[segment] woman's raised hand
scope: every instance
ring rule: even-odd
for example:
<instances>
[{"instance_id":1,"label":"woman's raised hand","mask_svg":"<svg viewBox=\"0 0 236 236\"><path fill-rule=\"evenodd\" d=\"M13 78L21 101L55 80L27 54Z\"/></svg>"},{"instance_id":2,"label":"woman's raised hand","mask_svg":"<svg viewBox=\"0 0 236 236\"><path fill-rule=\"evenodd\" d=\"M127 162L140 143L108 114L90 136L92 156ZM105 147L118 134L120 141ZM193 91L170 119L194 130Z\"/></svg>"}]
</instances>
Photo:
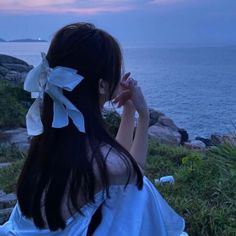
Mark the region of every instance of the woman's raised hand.
<instances>
[{"instance_id":1,"label":"woman's raised hand","mask_svg":"<svg viewBox=\"0 0 236 236\"><path fill-rule=\"evenodd\" d=\"M118 103L118 107L123 106L133 106L139 114L141 116L148 116L148 110L146 102L140 87L138 85L137 81L130 77L131 72L127 72L122 78L120 82L120 92L116 98L114 99L113 103Z\"/></svg>"}]
</instances>

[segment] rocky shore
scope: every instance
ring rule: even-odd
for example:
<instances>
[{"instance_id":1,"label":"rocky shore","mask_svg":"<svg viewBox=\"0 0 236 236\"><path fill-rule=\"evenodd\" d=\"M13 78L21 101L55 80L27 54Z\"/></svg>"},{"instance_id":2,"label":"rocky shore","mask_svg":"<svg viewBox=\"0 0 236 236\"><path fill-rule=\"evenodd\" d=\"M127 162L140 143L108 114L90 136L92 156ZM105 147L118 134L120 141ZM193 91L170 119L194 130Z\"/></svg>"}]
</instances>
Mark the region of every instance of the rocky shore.
<instances>
[{"instance_id":1,"label":"rocky shore","mask_svg":"<svg viewBox=\"0 0 236 236\"><path fill-rule=\"evenodd\" d=\"M224 142L236 143L235 136L231 134L225 134L223 135L215 133L208 137L196 137L195 140L189 140L188 131L183 128L185 127L178 127L173 120L160 111L150 108L150 120L148 133L150 138L153 138L157 142L162 144L177 145L182 145L188 148L193 149L198 149L203 150L208 147L217 144ZM16 85L22 85L27 74L33 67L33 66L17 58L6 55L0 54L0 80L6 80ZM27 151L29 143L30 137L28 137L27 133L25 128L13 128L15 129L4 130L0 131L0 142L7 142L12 144L16 144L23 151Z\"/></svg>"},{"instance_id":2,"label":"rocky shore","mask_svg":"<svg viewBox=\"0 0 236 236\"><path fill-rule=\"evenodd\" d=\"M25 62L24 61L17 58L6 55L0 54L0 80L7 80L15 84L21 84L23 83L27 73L34 67Z\"/></svg>"},{"instance_id":3,"label":"rocky shore","mask_svg":"<svg viewBox=\"0 0 236 236\"><path fill-rule=\"evenodd\" d=\"M186 148L203 151L212 146L227 142L231 144L236 145L236 136L233 134L225 134L223 135L215 133L208 137L196 137L195 140L189 140L189 136L187 130L184 129L184 127L178 127L173 120L160 111L150 108L150 120L148 132L150 138L154 140L158 143L163 144L179 146L185 146ZM3 80L9 81L16 85L22 85L27 74L27 73L34 67L19 59L6 55L0 55L0 81ZM4 129L0 130L0 144L5 143L15 145L23 152L27 153L28 147L29 149L30 138L27 133L26 128L22 127L10 129ZM0 225L6 220L10 213L16 201L16 197L14 193L7 194L0 190ZM0 163L0 169L10 165L10 163Z\"/></svg>"}]
</instances>

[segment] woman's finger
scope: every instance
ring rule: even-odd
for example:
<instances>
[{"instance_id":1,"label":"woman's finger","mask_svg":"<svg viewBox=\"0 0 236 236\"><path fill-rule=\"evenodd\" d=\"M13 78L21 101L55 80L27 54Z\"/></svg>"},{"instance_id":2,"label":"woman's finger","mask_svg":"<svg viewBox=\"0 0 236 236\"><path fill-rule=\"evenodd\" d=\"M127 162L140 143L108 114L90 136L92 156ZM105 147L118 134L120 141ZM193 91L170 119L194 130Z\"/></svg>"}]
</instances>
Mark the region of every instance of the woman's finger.
<instances>
[{"instance_id":1,"label":"woman's finger","mask_svg":"<svg viewBox=\"0 0 236 236\"><path fill-rule=\"evenodd\" d=\"M128 89L130 86L127 82L123 82L121 81L120 83L121 87L126 88Z\"/></svg>"},{"instance_id":2,"label":"woman's finger","mask_svg":"<svg viewBox=\"0 0 236 236\"><path fill-rule=\"evenodd\" d=\"M127 82L131 73L129 72L125 74L122 78L120 82L120 85L126 86L124 85L128 83Z\"/></svg>"},{"instance_id":3,"label":"woman's finger","mask_svg":"<svg viewBox=\"0 0 236 236\"><path fill-rule=\"evenodd\" d=\"M123 92L122 92L114 98L113 103L117 103L120 99L122 95Z\"/></svg>"},{"instance_id":4,"label":"woman's finger","mask_svg":"<svg viewBox=\"0 0 236 236\"><path fill-rule=\"evenodd\" d=\"M137 81L130 77L129 77L127 81L129 85L129 86L133 86L137 85Z\"/></svg>"},{"instance_id":5,"label":"woman's finger","mask_svg":"<svg viewBox=\"0 0 236 236\"><path fill-rule=\"evenodd\" d=\"M122 91L122 93L117 96L113 101L113 103L118 103L118 107L119 107L125 104L125 102L131 98L131 92L128 90L124 90L126 91Z\"/></svg>"},{"instance_id":6,"label":"woman's finger","mask_svg":"<svg viewBox=\"0 0 236 236\"><path fill-rule=\"evenodd\" d=\"M129 90L125 90L123 91L114 99L114 103L115 103L123 99L127 99L127 98L131 97L131 92Z\"/></svg>"},{"instance_id":7,"label":"woman's finger","mask_svg":"<svg viewBox=\"0 0 236 236\"><path fill-rule=\"evenodd\" d=\"M128 78L126 82L120 82L121 87L128 89L130 89L135 86L137 85L137 81L131 78Z\"/></svg>"},{"instance_id":8,"label":"woman's finger","mask_svg":"<svg viewBox=\"0 0 236 236\"><path fill-rule=\"evenodd\" d=\"M122 93L120 97L118 107L123 106L131 97L131 92L129 91L125 91L127 92Z\"/></svg>"},{"instance_id":9,"label":"woman's finger","mask_svg":"<svg viewBox=\"0 0 236 236\"><path fill-rule=\"evenodd\" d=\"M127 73L122 77L121 81L126 81L130 75L132 73L129 72Z\"/></svg>"}]
</instances>

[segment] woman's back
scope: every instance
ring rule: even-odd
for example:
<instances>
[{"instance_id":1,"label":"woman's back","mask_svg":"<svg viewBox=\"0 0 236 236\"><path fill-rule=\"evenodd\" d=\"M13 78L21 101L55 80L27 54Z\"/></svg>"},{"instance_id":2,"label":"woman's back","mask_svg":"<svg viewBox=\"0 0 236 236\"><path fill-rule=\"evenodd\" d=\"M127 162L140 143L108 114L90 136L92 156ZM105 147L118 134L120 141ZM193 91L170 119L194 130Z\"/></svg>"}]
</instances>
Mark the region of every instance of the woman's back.
<instances>
[{"instance_id":1,"label":"woman's back","mask_svg":"<svg viewBox=\"0 0 236 236\"><path fill-rule=\"evenodd\" d=\"M127 167L124 163L119 157L119 153L115 152L111 146L107 144L103 144L100 149L106 159L105 162L107 166L109 183L110 186L114 186L113 190L116 185L119 186L124 186L127 182L128 176L129 178ZM70 202L68 191L69 191L69 187L68 185L65 191L65 192L61 209L63 218L66 220L70 219L72 215L76 214L77 210L73 208L71 201ZM102 184L101 175L100 177L99 169L95 160L93 160L92 164L94 169L95 179L95 199L98 195L101 199L101 195L105 190ZM77 200L79 208L81 208L87 204L89 203L87 202L85 198L84 200L83 195L78 194ZM128 184L132 185L133 183L134 187L137 181L137 177L134 172L135 171L132 171L130 179L128 183ZM47 223L44 208L43 206L42 209L44 220ZM89 156L92 156L92 152L90 148ZM69 201L70 211L68 208L68 200ZM47 224L46 223L46 228L48 228ZM44 202L43 198L41 202ZM68 183L69 185L69 180Z\"/></svg>"}]
</instances>

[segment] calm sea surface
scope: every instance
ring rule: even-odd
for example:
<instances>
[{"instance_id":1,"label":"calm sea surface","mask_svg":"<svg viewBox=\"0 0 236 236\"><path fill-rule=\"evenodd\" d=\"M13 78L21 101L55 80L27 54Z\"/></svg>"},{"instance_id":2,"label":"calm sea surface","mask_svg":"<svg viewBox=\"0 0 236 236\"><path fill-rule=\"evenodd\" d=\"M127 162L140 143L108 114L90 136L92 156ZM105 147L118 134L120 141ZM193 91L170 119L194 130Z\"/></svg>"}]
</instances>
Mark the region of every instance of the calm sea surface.
<instances>
[{"instance_id":1,"label":"calm sea surface","mask_svg":"<svg viewBox=\"0 0 236 236\"><path fill-rule=\"evenodd\" d=\"M125 69L132 73L132 77L138 81L147 100L148 105L161 111L173 119L178 126L186 129L189 133L191 138L198 136L208 137L212 133L216 132L221 133L225 133L236 130L232 124L236 125L236 45L235 47L189 48L123 48L124 53ZM40 52L42 51L47 52L48 47L48 43L0 43L0 54L8 54L20 58L33 65L37 65L41 61Z\"/></svg>"}]
</instances>

